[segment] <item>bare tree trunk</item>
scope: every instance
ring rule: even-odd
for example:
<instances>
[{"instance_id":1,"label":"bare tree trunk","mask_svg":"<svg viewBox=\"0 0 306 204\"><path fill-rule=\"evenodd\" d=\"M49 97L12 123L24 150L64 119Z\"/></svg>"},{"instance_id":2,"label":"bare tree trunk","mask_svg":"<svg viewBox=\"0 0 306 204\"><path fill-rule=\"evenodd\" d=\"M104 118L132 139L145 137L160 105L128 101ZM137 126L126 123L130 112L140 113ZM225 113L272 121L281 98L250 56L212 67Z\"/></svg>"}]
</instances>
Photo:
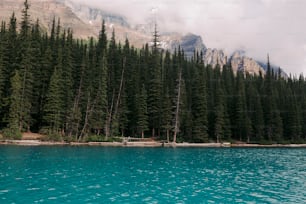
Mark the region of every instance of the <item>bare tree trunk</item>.
<instances>
[{"instance_id":1,"label":"bare tree trunk","mask_svg":"<svg viewBox=\"0 0 306 204\"><path fill-rule=\"evenodd\" d=\"M80 83L76 97L75 96L72 112L72 116L71 120L73 120L69 123L71 123L70 126L74 126L75 125L73 121L75 118L76 113L77 115L77 110L79 105L80 97L81 97L82 89L83 75L80 80ZM73 127L70 127L70 129L67 136L72 137L73 129ZM80 119L77 119L77 123L75 129L78 130L80 121ZM78 139L78 133L76 131L75 135L77 141Z\"/></svg>"},{"instance_id":2,"label":"bare tree trunk","mask_svg":"<svg viewBox=\"0 0 306 204\"><path fill-rule=\"evenodd\" d=\"M125 68L126 58L124 58L123 61L123 68L122 70L120 84L117 98L114 110L114 114L113 111L114 102L115 94L115 90L113 90L113 95L111 107L109 113L109 115L106 122L105 127L105 133L106 141L110 135L111 131L111 129L112 119L117 116L118 111L121 97L121 94L123 86L124 76Z\"/></svg>"},{"instance_id":3,"label":"bare tree trunk","mask_svg":"<svg viewBox=\"0 0 306 204\"><path fill-rule=\"evenodd\" d=\"M141 134L142 139L144 139L144 131L142 129Z\"/></svg>"},{"instance_id":4,"label":"bare tree trunk","mask_svg":"<svg viewBox=\"0 0 306 204\"><path fill-rule=\"evenodd\" d=\"M115 90L113 90L113 93L111 105L110 109L108 113L108 117L106 119L105 126L104 130L105 128L105 139L107 140L110 135L110 128L112 116L113 108L114 101L115 95Z\"/></svg>"},{"instance_id":5,"label":"bare tree trunk","mask_svg":"<svg viewBox=\"0 0 306 204\"><path fill-rule=\"evenodd\" d=\"M88 123L90 116L91 111L92 113L92 108L94 107L90 107L90 95L89 93L87 104L85 117L84 124L82 130L80 134L79 141L83 138L86 133L88 125L89 125Z\"/></svg>"},{"instance_id":6,"label":"bare tree trunk","mask_svg":"<svg viewBox=\"0 0 306 204\"><path fill-rule=\"evenodd\" d=\"M169 135L169 129L166 130L167 139L167 143L169 143L170 140Z\"/></svg>"},{"instance_id":7,"label":"bare tree trunk","mask_svg":"<svg viewBox=\"0 0 306 204\"><path fill-rule=\"evenodd\" d=\"M182 74L180 70L179 77L178 91L176 105L175 117L174 134L173 139L173 143L176 143L177 134L179 130L179 118L180 104L181 92L181 88Z\"/></svg>"},{"instance_id":8,"label":"bare tree trunk","mask_svg":"<svg viewBox=\"0 0 306 204\"><path fill-rule=\"evenodd\" d=\"M22 131L23 127L23 121L24 119L22 115L23 115L25 110L24 111L25 97L25 91L26 79L27 69L25 69L23 80L22 87L22 94L20 103L21 105L21 113L22 111L21 116L19 112L19 130Z\"/></svg>"},{"instance_id":9,"label":"bare tree trunk","mask_svg":"<svg viewBox=\"0 0 306 204\"><path fill-rule=\"evenodd\" d=\"M118 94L116 102L116 104L114 112L114 116L117 116L118 111L120 102L121 96L123 85L124 78L125 66L126 58L124 58L123 61L123 68L122 70L120 84Z\"/></svg>"}]
</instances>

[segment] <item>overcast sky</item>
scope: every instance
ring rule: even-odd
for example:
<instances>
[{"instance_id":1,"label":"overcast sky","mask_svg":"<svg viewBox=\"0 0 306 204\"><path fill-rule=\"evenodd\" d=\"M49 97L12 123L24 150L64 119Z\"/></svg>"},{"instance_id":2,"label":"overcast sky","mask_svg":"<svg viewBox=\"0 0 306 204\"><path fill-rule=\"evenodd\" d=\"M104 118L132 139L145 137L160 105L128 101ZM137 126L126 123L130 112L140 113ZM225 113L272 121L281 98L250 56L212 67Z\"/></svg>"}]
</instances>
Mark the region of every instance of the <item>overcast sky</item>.
<instances>
[{"instance_id":1,"label":"overcast sky","mask_svg":"<svg viewBox=\"0 0 306 204\"><path fill-rule=\"evenodd\" d=\"M238 49L242 49L246 51L248 56L261 60L266 61L267 52L270 54L270 59L272 63L282 67L288 73L299 74L303 72L306 76L306 0L73 0L96 6L105 10L124 15L131 23L143 23L151 14L152 9L156 10L157 21L161 31L166 31L189 32L201 35L206 46L212 48L224 49L226 53L230 53L234 50Z\"/></svg>"}]
</instances>

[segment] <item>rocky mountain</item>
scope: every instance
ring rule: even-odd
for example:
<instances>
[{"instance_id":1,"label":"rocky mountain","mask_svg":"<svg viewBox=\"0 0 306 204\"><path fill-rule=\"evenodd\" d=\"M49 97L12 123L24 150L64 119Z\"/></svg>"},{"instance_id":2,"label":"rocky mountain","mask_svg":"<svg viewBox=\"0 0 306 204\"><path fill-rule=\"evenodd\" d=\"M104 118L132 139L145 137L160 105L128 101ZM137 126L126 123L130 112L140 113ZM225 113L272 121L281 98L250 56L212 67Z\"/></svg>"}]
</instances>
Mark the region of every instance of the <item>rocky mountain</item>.
<instances>
[{"instance_id":1,"label":"rocky mountain","mask_svg":"<svg viewBox=\"0 0 306 204\"><path fill-rule=\"evenodd\" d=\"M260 71L263 75L265 72L265 70L253 59L246 56L245 57L245 52L237 51L233 53L230 59L230 63L234 72L240 71L245 72L247 72L251 74L259 75Z\"/></svg>"},{"instance_id":2,"label":"rocky mountain","mask_svg":"<svg viewBox=\"0 0 306 204\"><path fill-rule=\"evenodd\" d=\"M29 13L33 24L38 18L42 29L47 31L51 31L52 22L54 18L60 18L61 24L64 28L71 28L78 37L82 38L86 38L92 35L97 36L96 32L93 30L91 26L84 22L79 18L76 15L71 9L61 2L56 0L29 0L30 5L30 9ZM4 21L8 22L13 12L14 12L19 21L21 17L21 12L23 8L23 4L24 0L0 0L0 21Z\"/></svg>"},{"instance_id":3,"label":"rocky mountain","mask_svg":"<svg viewBox=\"0 0 306 204\"><path fill-rule=\"evenodd\" d=\"M226 64L228 64L227 63L231 65L234 72L240 71L258 75L261 71L262 74L266 73L262 66L258 64L255 60L245 55L245 52L241 51L236 51L230 55L229 56L229 57L225 54L223 50L220 50L208 48L204 53L204 64L206 65L211 64L214 68L218 63L221 67Z\"/></svg>"},{"instance_id":4,"label":"rocky mountain","mask_svg":"<svg viewBox=\"0 0 306 204\"><path fill-rule=\"evenodd\" d=\"M117 41L123 43L127 37L130 43L136 48L140 48L146 43L152 42L152 31L155 29L151 27L155 25L152 21L139 25L131 25L124 16L106 11L69 0L29 0L30 6L30 13L33 23L38 18L42 27L45 31L50 31L53 19L60 19L62 27L72 29L75 37L86 39L92 36L97 37L101 28L102 20L105 21L107 35L110 37L114 29ZM192 57L195 50L203 53L203 60L205 64L210 64L214 67L217 63L222 66L227 63L231 64L234 71L244 71L252 74L265 73L264 65L245 55L244 52L238 51L228 55L222 50L207 48L203 42L201 36L190 33L185 35L175 32L165 33L160 31L160 42L161 48L172 51L172 52L180 46L184 51L187 57ZM19 20L24 0L0 0L0 21L4 21L8 22L13 11Z\"/></svg>"},{"instance_id":5,"label":"rocky mountain","mask_svg":"<svg viewBox=\"0 0 306 204\"><path fill-rule=\"evenodd\" d=\"M222 68L227 62L227 57L223 50L220 50L208 48L208 49L205 50L203 54L203 60L205 65L212 65L212 67L215 67L218 63Z\"/></svg>"}]
</instances>

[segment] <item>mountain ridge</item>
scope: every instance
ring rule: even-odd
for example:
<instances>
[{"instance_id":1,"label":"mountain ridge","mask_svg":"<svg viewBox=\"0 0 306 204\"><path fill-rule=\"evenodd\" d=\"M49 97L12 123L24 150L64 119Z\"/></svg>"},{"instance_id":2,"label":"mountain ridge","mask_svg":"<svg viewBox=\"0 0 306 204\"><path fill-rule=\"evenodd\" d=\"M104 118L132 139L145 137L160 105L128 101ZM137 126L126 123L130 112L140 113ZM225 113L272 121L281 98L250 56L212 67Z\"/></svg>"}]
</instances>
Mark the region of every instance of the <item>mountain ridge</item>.
<instances>
[{"instance_id":1,"label":"mountain ridge","mask_svg":"<svg viewBox=\"0 0 306 204\"><path fill-rule=\"evenodd\" d=\"M97 38L101 28L102 20L105 21L107 37L111 37L113 30L115 30L116 40L123 43L127 37L131 45L137 48L141 48L144 44L152 42L152 22L140 25L131 25L125 17L119 14L108 12L98 8L94 8L85 4L76 3L69 0L30 0L30 13L32 20L39 19L43 29L50 32L53 18L59 18L63 28L71 28L76 37L84 39L91 37ZM188 58L192 57L195 51L203 53L203 60L205 65L209 64L213 66L219 65L230 64L235 72L240 71L248 72L252 74L259 74L259 72L265 73L266 68L262 62L254 60L250 57L246 56L245 52L236 51L229 54L220 49L212 48L207 48L201 36L192 33L184 34L174 32L166 33L160 32L160 39L161 48L172 52L180 46L183 50ZM18 19L20 19L20 14L23 7L24 0L2 0L0 4L0 19L8 22L12 12L15 12ZM283 76L288 76L283 72Z\"/></svg>"}]
</instances>

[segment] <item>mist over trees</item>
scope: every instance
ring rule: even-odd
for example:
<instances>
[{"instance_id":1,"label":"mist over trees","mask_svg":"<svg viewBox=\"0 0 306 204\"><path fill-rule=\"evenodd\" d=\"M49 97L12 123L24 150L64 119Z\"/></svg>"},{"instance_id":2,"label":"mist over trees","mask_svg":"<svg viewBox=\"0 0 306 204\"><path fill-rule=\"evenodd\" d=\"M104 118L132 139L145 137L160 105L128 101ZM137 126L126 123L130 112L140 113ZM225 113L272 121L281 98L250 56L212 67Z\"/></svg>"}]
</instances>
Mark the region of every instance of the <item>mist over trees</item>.
<instances>
[{"instance_id":1,"label":"mist over trees","mask_svg":"<svg viewBox=\"0 0 306 204\"><path fill-rule=\"evenodd\" d=\"M111 39L107 39L104 21L98 39L91 38L86 41L74 38L72 30L63 30L59 19L54 18L51 30L48 34L39 27L39 20L33 23L30 19L28 2L25 1L22 17L18 22L13 13L9 22L2 22L0 32L0 128L3 136L7 138L20 138L21 132L29 131L42 133L48 135L50 140L85 141L91 140L100 141L116 136L149 137L170 141L203 142L215 141L220 142L237 140L247 142L303 142L306 138L306 82L304 76L284 78L270 68L269 59L267 74L253 75L241 72L234 73L229 64L222 67L218 65L214 68L209 65L205 66L202 60L202 53L195 52L191 59L185 58L184 51L179 48L172 54L158 47L158 33L155 29L152 45L147 44L141 49L137 49L130 45L128 39L124 42L115 42L115 29Z\"/></svg>"}]
</instances>

